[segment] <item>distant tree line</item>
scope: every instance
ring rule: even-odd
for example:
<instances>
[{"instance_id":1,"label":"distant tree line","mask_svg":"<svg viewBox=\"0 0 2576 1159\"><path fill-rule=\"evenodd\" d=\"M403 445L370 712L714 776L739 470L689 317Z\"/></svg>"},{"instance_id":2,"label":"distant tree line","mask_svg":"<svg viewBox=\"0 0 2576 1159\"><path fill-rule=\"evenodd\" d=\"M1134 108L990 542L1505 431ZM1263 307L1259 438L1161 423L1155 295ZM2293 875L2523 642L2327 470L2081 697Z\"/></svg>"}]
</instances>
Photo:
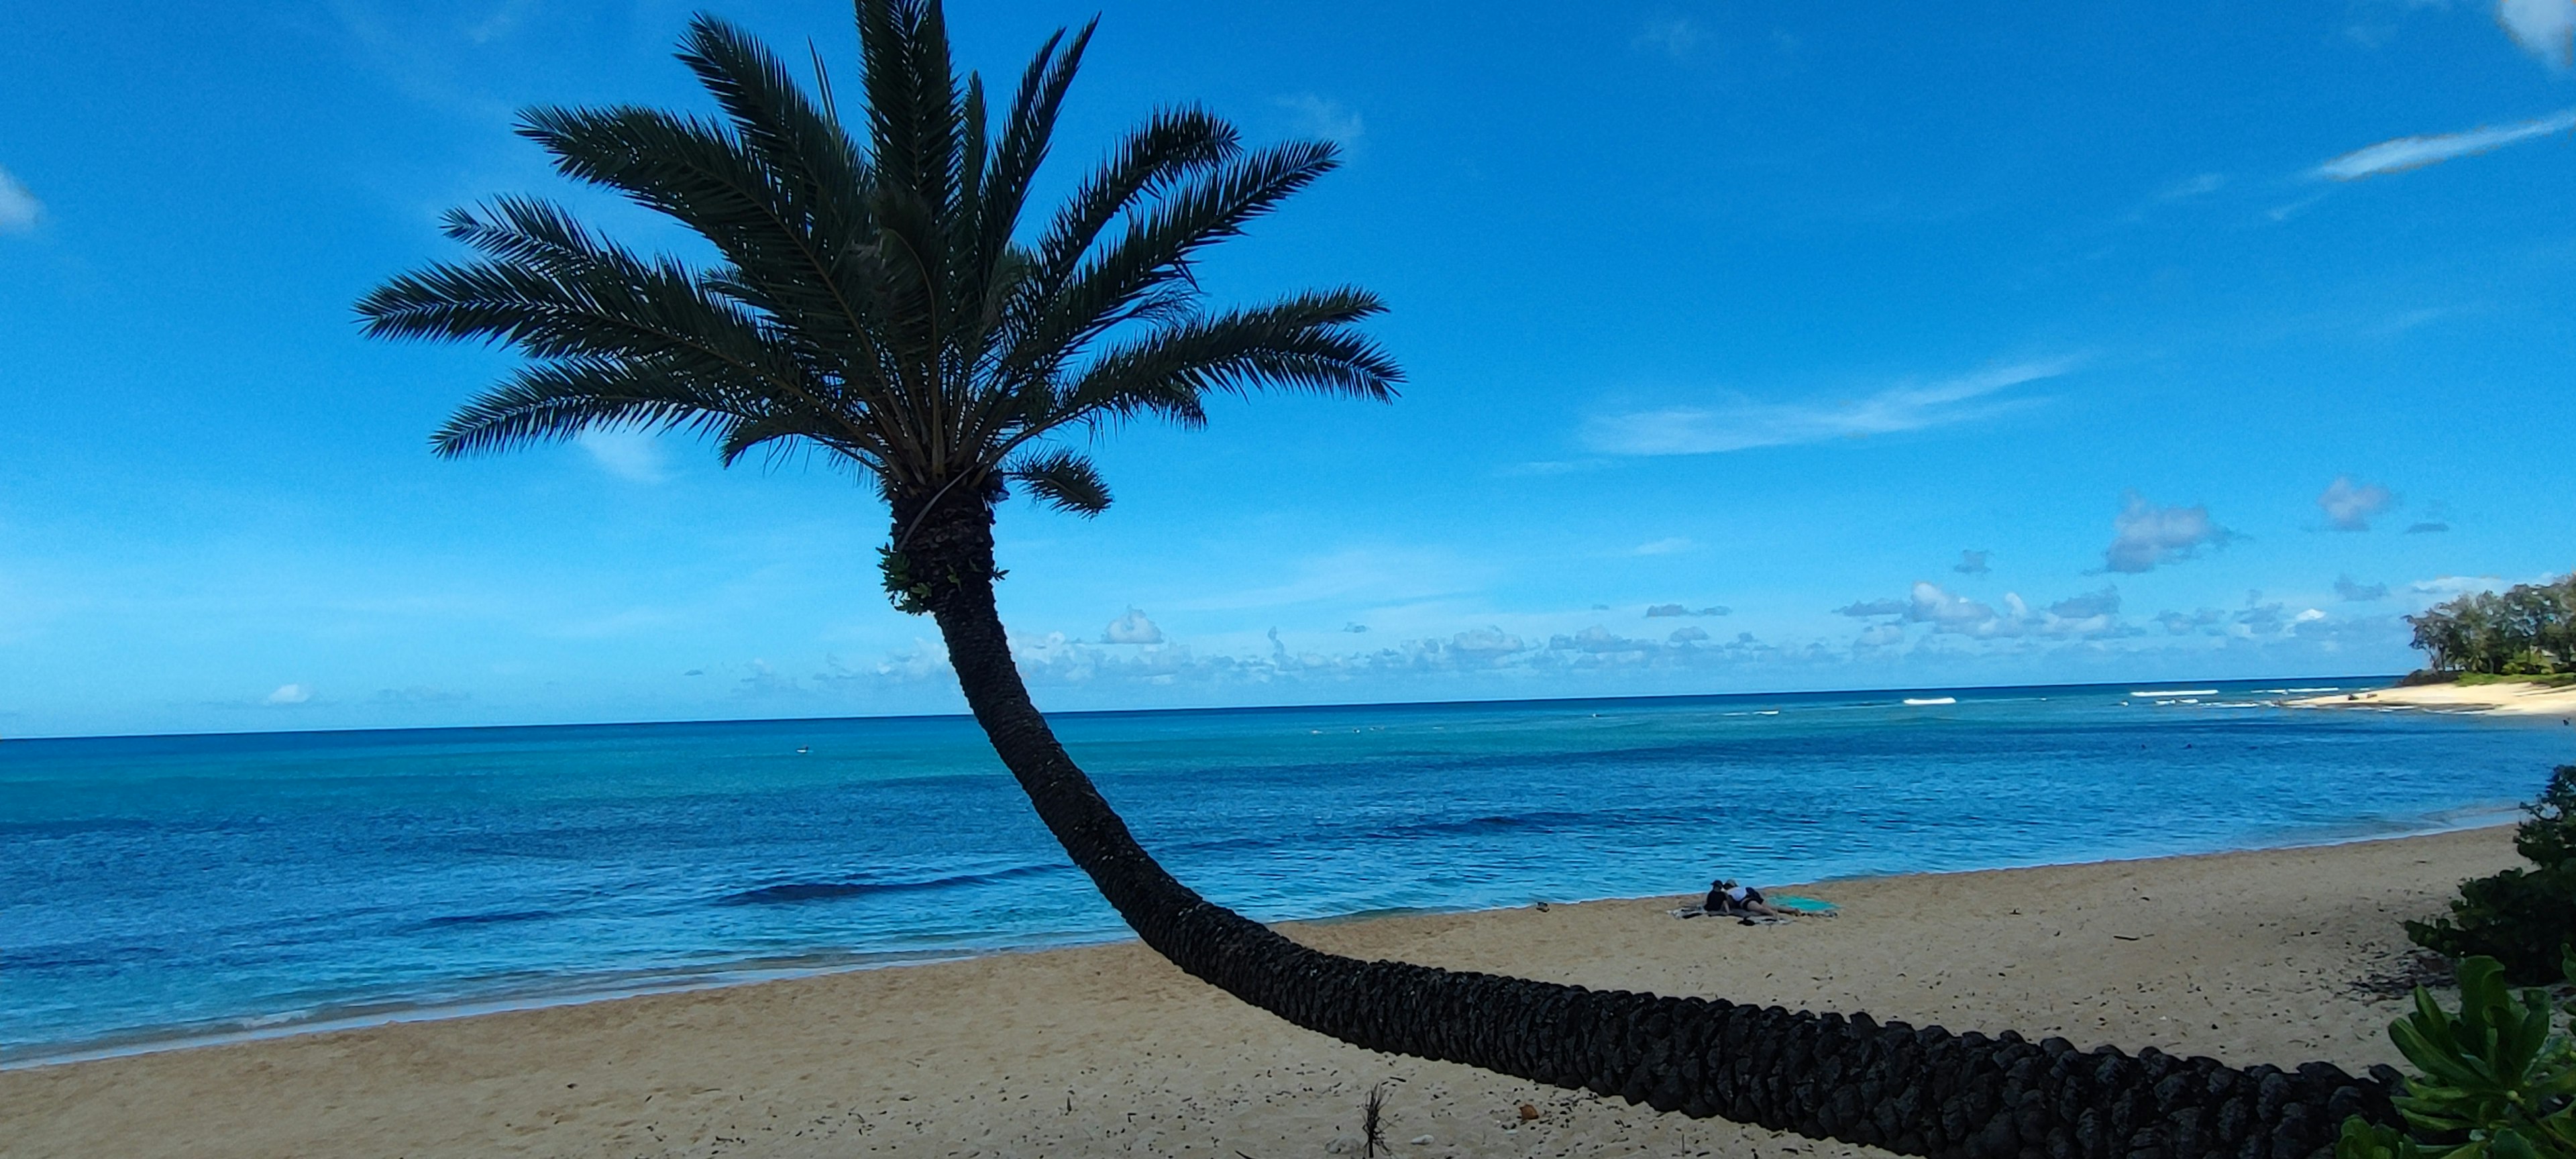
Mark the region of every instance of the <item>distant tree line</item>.
<instances>
[{"instance_id":1,"label":"distant tree line","mask_svg":"<svg viewBox=\"0 0 2576 1159\"><path fill-rule=\"evenodd\" d=\"M2576 572L2551 582L2517 585L2503 592L2481 592L2464 595L2407 618L2413 629L2413 645L2427 654L2431 672L2448 674L2547 675L2576 671Z\"/></svg>"}]
</instances>

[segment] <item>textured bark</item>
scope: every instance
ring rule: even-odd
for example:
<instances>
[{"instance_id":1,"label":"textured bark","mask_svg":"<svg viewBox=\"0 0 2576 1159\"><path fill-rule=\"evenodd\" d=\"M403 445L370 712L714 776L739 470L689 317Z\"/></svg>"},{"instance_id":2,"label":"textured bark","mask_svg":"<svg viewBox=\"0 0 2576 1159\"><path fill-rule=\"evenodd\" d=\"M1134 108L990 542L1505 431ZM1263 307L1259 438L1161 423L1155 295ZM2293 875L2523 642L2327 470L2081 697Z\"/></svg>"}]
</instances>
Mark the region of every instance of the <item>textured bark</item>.
<instances>
[{"instance_id":1,"label":"textured bark","mask_svg":"<svg viewBox=\"0 0 2576 1159\"><path fill-rule=\"evenodd\" d=\"M923 522L909 549L916 575L937 575L929 601L972 712L1052 833L1145 943L1190 974L1301 1027L1374 1050L1459 1063L1700 1117L1714 1117L1941 1159L2306 1159L2331 1150L2340 1123L2351 1114L2394 1126L2394 1071L2357 1078L2328 1063L2235 1069L2210 1059L2102 1048L2083 1053L2061 1038L2032 1043L2009 1031L1993 1037L1869 1018L1579 987L1385 961L1363 961L1307 948L1201 896L1168 874L1142 847L1053 736L1015 668L994 600L989 506L980 500L946 505Z\"/></svg>"}]
</instances>

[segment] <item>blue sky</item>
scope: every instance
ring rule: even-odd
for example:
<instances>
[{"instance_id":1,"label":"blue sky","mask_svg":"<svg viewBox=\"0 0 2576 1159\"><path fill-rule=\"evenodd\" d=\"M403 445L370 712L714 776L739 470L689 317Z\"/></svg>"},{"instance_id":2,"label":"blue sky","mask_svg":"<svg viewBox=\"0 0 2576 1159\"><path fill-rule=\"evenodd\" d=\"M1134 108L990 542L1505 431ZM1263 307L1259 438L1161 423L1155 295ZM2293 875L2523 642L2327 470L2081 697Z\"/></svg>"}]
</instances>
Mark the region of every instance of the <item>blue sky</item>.
<instances>
[{"instance_id":1,"label":"blue sky","mask_svg":"<svg viewBox=\"0 0 2576 1159\"><path fill-rule=\"evenodd\" d=\"M1393 407L1280 398L1220 406L1206 432L1131 427L1098 447L1119 503L1090 523L1014 504L1001 519L1005 615L1042 704L1061 709L2383 673L2412 666L2400 616L2460 590L2567 570L2576 517L2562 480L2576 296L2574 1L1956 5L1933 12L1782 2L1490 6L1108 4L1050 171L1057 190L1153 105L1201 101L1262 138L1333 136L1349 163L1209 265L1221 299L1354 281L1393 303L1377 332L1411 375ZM719 471L704 446L632 435L459 464L428 457L426 432L508 364L500 353L361 341L349 303L388 275L455 252L434 231L441 210L508 191L558 196L638 245L686 247L643 213L560 184L508 126L535 102L704 104L668 51L690 9L673 3L109 3L27 7L0 50L0 620L0 735L924 712L957 708L930 625L887 608L873 574L884 514L842 474L794 463ZM959 2L950 11L965 62L1004 77L1083 4ZM787 49L852 58L848 9L831 3L737 3L717 9Z\"/></svg>"}]
</instances>

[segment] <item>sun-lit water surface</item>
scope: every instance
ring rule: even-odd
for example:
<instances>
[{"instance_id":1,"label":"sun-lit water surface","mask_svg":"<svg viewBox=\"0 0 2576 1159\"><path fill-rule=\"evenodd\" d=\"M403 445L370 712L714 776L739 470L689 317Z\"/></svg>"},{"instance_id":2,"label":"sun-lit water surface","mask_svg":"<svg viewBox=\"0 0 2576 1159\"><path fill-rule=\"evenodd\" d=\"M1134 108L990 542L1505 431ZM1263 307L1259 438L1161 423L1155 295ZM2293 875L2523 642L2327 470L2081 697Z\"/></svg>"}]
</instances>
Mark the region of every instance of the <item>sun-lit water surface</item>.
<instances>
[{"instance_id":1,"label":"sun-lit water surface","mask_svg":"<svg viewBox=\"0 0 2576 1159\"><path fill-rule=\"evenodd\" d=\"M1115 938L1125 930L1057 850L969 720L916 718L0 742L0 1063L154 1040L719 981L763 974ZM2261 703L2304 681L1085 715L1058 718L1058 730L1149 846L1206 895L1267 920L1687 892L1721 872L1759 882L2088 860L2351 839L2489 821L2576 756L2576 732L2551 721L2278 709Z\"/></svg>"}]
</instances>

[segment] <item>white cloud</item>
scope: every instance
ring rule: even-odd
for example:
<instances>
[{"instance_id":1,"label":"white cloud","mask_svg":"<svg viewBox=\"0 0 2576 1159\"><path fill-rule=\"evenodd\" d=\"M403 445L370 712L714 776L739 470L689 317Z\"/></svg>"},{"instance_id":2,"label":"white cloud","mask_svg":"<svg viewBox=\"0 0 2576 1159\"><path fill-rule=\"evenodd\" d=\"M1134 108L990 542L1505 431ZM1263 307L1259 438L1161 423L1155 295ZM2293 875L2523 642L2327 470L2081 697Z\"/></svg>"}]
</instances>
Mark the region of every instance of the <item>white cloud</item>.
<instances>
[{"instance_id":1,"label":"white cloud","mask_svg":"<svg viewBox=\"0 0 2576 1159\"><path fill-rule=\"evenodd\" d=\"M2567 109L2542 118L2496 127L2484 127L2459 133L2403 137L2375 144L2328 160L2313 172L2318 176L2343 182L2418 168L2495 149L2576 128L2576 109Z\"/></svg>"},{"instance_id":2,"label":"white cloud","mask_svg":"<svg viewBox=\"0 0 2576 1159\"><path fill-rule=\"evenodd\" d=\"M1299 132L1307 136L1324 139L1346 147L1356 143L1365 133L1364 119L1356 112L1338 102L1310 93L1304 93L1277 99L1276 105L1292 112Z\"/></svg>"},{"instance_id":3,"label":"white cloud","mask_svg":"<svg viewBox=\"0 0 2576 1159\"><path fill-rule=\"evenodd\" d=\"M1672 455L1717 453L1888 434L1965 422L1997 413L2015 404L1990 397L2011 387L2064 375L2074 367L2074 359L2016 363L1974 374L1926 384L1908 383L1886 388L1859 399L1835 404L1771 403L1733 394L1714 406L1682 407L1599 416L1588 422L1584 440L1595 451L1628 455Z\"/></svg>"},{"instance_id":4,"label":"white cloud","mask_svg":"<svg viewBox=\"0 0 2576 1159\"><path fill-rule=\"evenodd\" d=\"M2212 522L2204 505L2160 507L2133 492L2115 519L2115 538L2105 553L2105 570L2130 574L2146 572L2159 565L2193 558L2203 546L2223 546L2239 536Z\"/></svg>"},{"instance_id":5,"label":"white cloud","mask_svg":"<svg viewBox=\"0 0 2576 1159\"><path fill-rule=\"evenodd\" d=\"M1833 610L1837 614L1861 618L1883 616L1904 615L1911 605L1906 601L1893 599L1882 599L1871 601L1859 601Z\"/></svg>"},{"instance_id":6,"label":"white cloud","mask_svg":"<svg viewBox=\"0 0 2576 1159\"><path fill-rule=\"evenodd\" d=\"M1160 628L1140 610L1130 607L1123 615L1113 620L1106 626L1101 642L1109 644L1130 645L1158 645L1164 643L1164 635Z\"/></svg>"},{"instance_id":7,"label":"white cloud","mask_svg":"<svg viewBox=\"0 0 2576 1159\"><path fill-rule=\"evenodd\" d=\"M1990 572L1989 561L1991 552L1982 550L1962 550L1960 561L1951 568L1954 572L1970 575L1984 575Z\"/></svg>"},{"instance_id":8,"label":"white cloud","mask_svg":"<svg viewBox=\"0 0 2576 1159\"><path fill-rule=\"evenodd\" d=\"M1632 550L1632 554L1642 556L1652 556L1673 554L1688 550L1695 545L1690 539L1682 537L1668 537L1641 544Z\"/></svg>"},{"instance_id":9,"label":"white cloud","mask_svg":"<svg viewBox=\"0 0 2576 1159\"><path fill-rule=\"evenodd\" d=\"M1631 44L1636 48L1660 51L1677 58L1686 55L1701 42L1703 34L1694 22L1683 16L1650 21Z\"/></svg>"},{"instance_id":10,"label":"white cloud","mask_svg":"<svg viewBox=\"0 0 2576 1159\"><path fill-rule=\"evenodd\" d=\"M24 233L32 231L44 216L44 207L28 188L5 169L0 169L0 234L13 233Z\"/></svg>"},{"instance_id":11,"label":"white cloud","mask_svg":"<svg viewBox=\"0 0 2576 1159\"><path fill-rule=\"evenodd\" d=\"M2181 200L2204 195L2217 191L2225 185L2227 180L2225 175L2216 173L2203 173L2170 185L2158 193L2158 199L2166 201Z\"/></svg>"},{"instance_id":12,"label":"white cloud","mask_svg":"<svg viewBox=\"0 0 2576 1159\"><path fill-rule=\"evenodd\" d=\"M2576 48L2576 0L2498 0L2496 20L2520 46L2557 68L2567 68L2571 62L2571 48Z\"/></svg>"},{"instance_id":13,"label":"white cloud","mask_svg":"<svg viewBox=\"0 0 2576 1159\"><path fill-rule=\"evenodd\" d=\"M2349 476L2339 476L2316 498L2316 503L2324 512L2331 527L2339 531L2367 531L2370 527L2370 520L2393 506L2396 497L2384 487L2374 484L2356 484Z\"/></svg>"},{"instance_id":14,"label":"white cloud","mask_svg":"<svg viewBox=\"0 0 2576 1159\"><path fill-rule=\"evenodd\" d=\"M638 483L659 483L665 476L663 452L657 437L648 431L590 429L581 433L575 441L601 469L616 477Z\"/></svg>"},{"instance_id":15,"label":"white cloud","mask_svg":"<svg viewBox=\"0 0 2576 1159\"><path fill-rule=\"evenodd\" d=\"M1859 647L1869 649L1889 647L1901 643L1906 636L1902 627L1893 623L1868 626L1862 631L1855 642Z\"/></svg>"},{"instance_id":16,"label":"white cloud","mask_svg":"<svg viewBox=\"0 0 2576 1159\"><path fill-rule=\"evenodd\" d=\"M2340 575L2335 582L2333 588L2341 600L2347 602L2370 602L2386 598L2390 590L2387 584L2361 584L2347 575Z\"/></svg>"},{"instance_id":17,"label":"white cloud","mask_svg":"<svg viewBox=\"0 0 2576 1159\"><path fill-rule=\"evenodd\" d=\"M305 704L313 698L313 692L309 687L298 683L288 683L280 686L265 698L264 703L273 706L289 706Z\"/></svg>"},{"instance_id":18,"label":"white cloud","mask_svg":"<svg viewBox=\"0 0 2576 1159\"><path fill-rule=\"evenodd\" d=\"M2502 578L2495 576L2465 576L2447 575L2433 579L2415 582L2408 588L2413 594L2449 598L2474 592L2502 591L2509 586Z\"/></svg>"}]
</instances>

